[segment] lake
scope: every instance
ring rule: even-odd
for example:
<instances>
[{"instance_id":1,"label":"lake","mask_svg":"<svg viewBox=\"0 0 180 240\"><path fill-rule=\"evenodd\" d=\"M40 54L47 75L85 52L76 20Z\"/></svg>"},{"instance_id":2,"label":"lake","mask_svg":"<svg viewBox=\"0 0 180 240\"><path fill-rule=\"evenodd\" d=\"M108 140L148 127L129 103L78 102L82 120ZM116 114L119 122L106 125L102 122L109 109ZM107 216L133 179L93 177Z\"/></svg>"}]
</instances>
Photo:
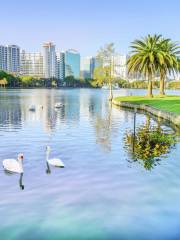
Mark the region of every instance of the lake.
<instances>
[{"instance_id":1,"label":"lake","mask_svg":"<svg viewBox=\"0 0 180 240\"><path fill-rule=\"evenodd\" d=\"M144 161L134 160L128 150L125 140L127 131L133 131L134 113L129 110L115 108L110 106L107 100L109 91L99 89L95 90L87 89L46 90L38 89L4 90L0 89L0 162L7 158L16 158L18 153L24 153L24 173L23 177L24 191L19 187L19 175L10 175L5 173L1 163L0 174L0 239L5 240L65 240L96 240L113 239L124 240L150 240L154 239L163 240L180 239L180 145L178 136L176 143L156 161L151 162L150 168L146 168ZM146 124L147 120L151 126L159 126L167 133L174 134L174 130L164 122L160 122L146 114L137 113L136 120L136 128ZM50 167L51 173L47 175L47 170L45 149L48 144L52 149L51 157L60 157L65 164L65 168L58 168ZM115 95L145 94L146 90L129 90L123 89L114 91ZM34 113L28 109L31 104L43 105L43 109L38 108ZM65 106L58 110L53 107L56 102L61 102ZM178 91L171 91L170 93L180 95Z\"/></svg>"}]
</instances>

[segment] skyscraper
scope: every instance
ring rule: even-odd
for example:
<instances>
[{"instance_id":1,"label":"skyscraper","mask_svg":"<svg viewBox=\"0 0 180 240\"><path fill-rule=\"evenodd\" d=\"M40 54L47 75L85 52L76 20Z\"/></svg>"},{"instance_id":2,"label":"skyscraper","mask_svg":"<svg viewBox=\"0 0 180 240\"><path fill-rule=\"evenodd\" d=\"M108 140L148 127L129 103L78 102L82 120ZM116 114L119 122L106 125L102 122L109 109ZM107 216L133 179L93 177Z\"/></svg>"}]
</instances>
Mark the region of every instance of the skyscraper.
<instances>
[{"instance_id":1,"label":"skyscraper","mask_svg":"<svg viewBox=\"0 0 180 240\"><path fill-rule=\"evenodd\" d=\"M60 80L63 81L64 81L65 77L65 54L66 53L62 52L60 54Z\"/></svg>"},{"instance_id":2,"label":"skyscraper","mask_svg":"<svg viewBox=\"0 0 180 240\"><path fill-rule=\"evenodd\" d=\"M18 74L20 71L20 47L19 47L16 45L8 45L7 48L7 70L9 73L13 73Z\"/></svg>"},{"instance_id":3,"label":"skyscraper","mask_svg":"<svg viewBox=\"0 0 180 240\"><path fill-rule=\"evenodd\" d=\"M43 67L44 77L47 78L51 78L56 77L56 57L55 46L52 42L48 42L43 44Z\"/></svg>"},{"instance_id":4,"label":"skyscraper","mask_svg":"<svg viewBox=\"0 0 180 240\"><path fill-rule=\"evenodd\" d=\"M92 78L91 77L91 61L92 57L82 57L81 60L80 70L81 78L86 79Z\"/></svg>"},{"instance_id":5,"label":"skyscraper","mask_svg":"<svg viewBox=\"0 0 180 240\"><path fill-rule=\"evenodd\" d=\"M75 76L73 77L77 79L80 78L80 55L76 50L70 49L65 52L65 77L70 76Z\"/></svg>"},{"instance_id":6,"label":"skyscraper","mask_svg":"<svg viewBox=\"0 0 180 240\"><path fill-rule=\"evenodd\" d=\"M126 62L127 64L128 55L124 55L116 54L117 55L113 56L113 66L114 64L113 73L113 77L118 78L120 78L126 80L128 77L127 65Z\"/></svg>"},{"instance_id":7,"label":"skyscraper","mask_svg":"<svg viewBox=\"0 0 180 240\"><path fill-rule=\"evenodd\" d=\"M0 45L0 70L6 71L10 73L13 73L18 74L20 70L20 48L16 45L8 45L6 46Z\"/></svg>"},{"instance_id":8,"label":"skyscraper","mask_svg":"<svg viewBox=\"0 0 180 240\"><path fill-rule=\"evenodd\" d=\"M23 50L21 53L21 66L20 71L21 75L35 76L39 78L43 78L44 77L43 70L43 58L42 54L38 52L36 53L27 53Z\"/></svg>"},{"instance_id":9,"label":"skyscraper","mask_svg":"<svg viewBox=\"0 0 180 240\"><path fill-rule=\"evenodd\" d=\"M56 74L57 78L61 84L64 80L65 78L65 53L63 52L58 51L56 54L56 65L57 63L56 68Z\"/></svg>"},{"instance_id":10,"label":"skyscraper","mask_svg":"<svg viewBox=\"0 0 180 240\"><path fill-rule=\"evenodd\" d=\"M7 46L0 45L0 70L7 71Z\"/></svg>"},{"instance_id":11,"label":"skyscraper","mask_svg":"<svg viewBox=\"0 0 180 240\"><path fill-rule=\"evenodd\" d=\"M97 66L98 66L97 61L95 57L92 57L90 61L90 71L91 79L93 79L94 75L94 71Z\"/></svg>"}]
</instances>

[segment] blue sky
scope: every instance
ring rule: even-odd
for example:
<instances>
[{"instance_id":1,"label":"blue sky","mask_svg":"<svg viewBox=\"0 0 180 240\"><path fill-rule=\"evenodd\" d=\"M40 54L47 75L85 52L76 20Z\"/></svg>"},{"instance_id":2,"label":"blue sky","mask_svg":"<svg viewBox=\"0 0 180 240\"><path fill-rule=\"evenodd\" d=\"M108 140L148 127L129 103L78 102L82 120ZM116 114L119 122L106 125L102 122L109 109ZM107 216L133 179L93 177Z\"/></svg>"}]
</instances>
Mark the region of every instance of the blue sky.
<instances>
[{"instance_id":1,"label":"blue sky","mask_svg":"<svg viewBox=\"0 0 180 240\"><path fill-rule=\"evenodd\" d=\"M169 37L176 41L180 40L180 0L101 0L15 0L6 0L1 2L0 27L0 44L16 44L29 51L37 51L41 49L42 42L47 41L53 41L56 45L58 49L63 49L74 48L80 51L81 55L94 55L99 47L109 42L114 42L118 51L122 53L128 53L130 42L137 38L145 35L149 33L160 33L167 37Z\"/></svg>"}]
</instances>

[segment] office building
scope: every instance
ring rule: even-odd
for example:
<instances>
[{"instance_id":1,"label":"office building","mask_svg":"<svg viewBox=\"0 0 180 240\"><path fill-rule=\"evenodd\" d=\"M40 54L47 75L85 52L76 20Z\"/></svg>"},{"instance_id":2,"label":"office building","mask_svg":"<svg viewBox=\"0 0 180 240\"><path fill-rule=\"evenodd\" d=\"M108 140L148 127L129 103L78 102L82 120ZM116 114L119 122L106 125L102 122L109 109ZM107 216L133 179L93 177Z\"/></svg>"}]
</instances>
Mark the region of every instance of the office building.
<instances>
[{"instance_id":1,"label":"office building","mask_svg":"<svg viewBox=\"0 0 180 240\"><path fill-rule=\"evenodd\" d=\"M82 79L90 79L91 77L91 61L92 57L82 57L80 63L80 75Z\"/></svg>"},{"instance_id":2,"label":"office building","mask_svg":"<svg viewBox=\"0 0 180 240\"><path fill-rule=\"evenodd\" d=\"M55 45L51 42L47 42L43 44L43 73L45 78L52 78L56 77L56 58Z\"/></svg>"},{"instance_id":3,"label":"office building","mask_svg":"<svg viewBox=\"0 0 180 240\"><path fill-rule=\"evenodd\" d=\"M65 52L65 77L69 76L73 76L74 78L79 79L80 77L80 54L75 50L70 49Z\"/></svg>"},{"instance_id":4,"label":"office building","mask_svg":"<svg viewBox=\"0 0 180 240\"><path fill-rule=\"evenodd\" d=\"M10 73L17 74L19 74L20 68L20 48L16 45L8 45L6 46L0 45L0 70L6 71Z\"/></svg>"},{"instance_id":5,"label":"office building","mask_svg":"<svg viewBox=\"0 0 180 240\"><path fill-rule=\"evenodd\" d=\"M16 45L8 45L7 48L7 72L15 74L19 74L20 70L20 48Z\"/></svg>"},{"instance_id":6,"label":"office building","mask_svg":"<svg viewBox=\"0 0 180 240\"><path fill-rule=\"evenodd\" d=\"M118 54L114 55L112 59L113 65L113 73L112 71L113 77L118 78L125 80L128 78L127 64L128 56L129 55L123 55Z\"/></svg>"},{"instance_id":7,"label":"office building","mask_svg":"<svg viewBox=\"0 0 180 240\"><path fill-rule=\"evenodd\" d=\"M0 45L0 70L5 71L7 71L7 46Z\"/></svg>"},{"instance_id":8,"label":"office building","mask_svg":"<svg viewBox=\"0 0 180 240\"><path fill-rule=\"evenodd\" d=\"M57 78L60 82L61 83L64 81L65 77L65 53L63 52L58 51L56 54L56 76Z\"/></svg>"},{"instance_id":9,"label":"office building","mask_svg":"<svg viewBox=\"0 0 180 240\"><path fill-rule=\"evenodd\" d=\"M20 74L22 75L31 76L35 76L39 78L43 78L44 77L43 66L43 57L41 53L40 52L34 53L27 53L23 50L21 53L21 63Z\"/></svg>"}]
</instances>

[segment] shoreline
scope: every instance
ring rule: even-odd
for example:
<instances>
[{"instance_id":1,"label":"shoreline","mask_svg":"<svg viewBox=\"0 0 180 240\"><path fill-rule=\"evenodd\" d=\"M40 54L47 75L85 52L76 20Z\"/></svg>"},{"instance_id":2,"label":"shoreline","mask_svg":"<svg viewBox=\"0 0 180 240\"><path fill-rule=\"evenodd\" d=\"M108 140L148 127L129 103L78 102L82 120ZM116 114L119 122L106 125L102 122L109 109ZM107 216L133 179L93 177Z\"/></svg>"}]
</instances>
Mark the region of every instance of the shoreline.
<instances>
[{"instance_id":1,"label":"shoreline","mask_svg":"<svg viewBox=\"0 0 180 240\"><path fill-rule=\"evenodd\" d=\"M112 104L119 107L132 109L137 110L141 110L145 112L149 113L157 117L165 120L169 122L170 123L174 124L176 127L180 128L180 115L170 112L164 111L146 104L138 104L126 101L120 101L115 98L114 100L113 98Z\"/></svg>"}]
</instances>

